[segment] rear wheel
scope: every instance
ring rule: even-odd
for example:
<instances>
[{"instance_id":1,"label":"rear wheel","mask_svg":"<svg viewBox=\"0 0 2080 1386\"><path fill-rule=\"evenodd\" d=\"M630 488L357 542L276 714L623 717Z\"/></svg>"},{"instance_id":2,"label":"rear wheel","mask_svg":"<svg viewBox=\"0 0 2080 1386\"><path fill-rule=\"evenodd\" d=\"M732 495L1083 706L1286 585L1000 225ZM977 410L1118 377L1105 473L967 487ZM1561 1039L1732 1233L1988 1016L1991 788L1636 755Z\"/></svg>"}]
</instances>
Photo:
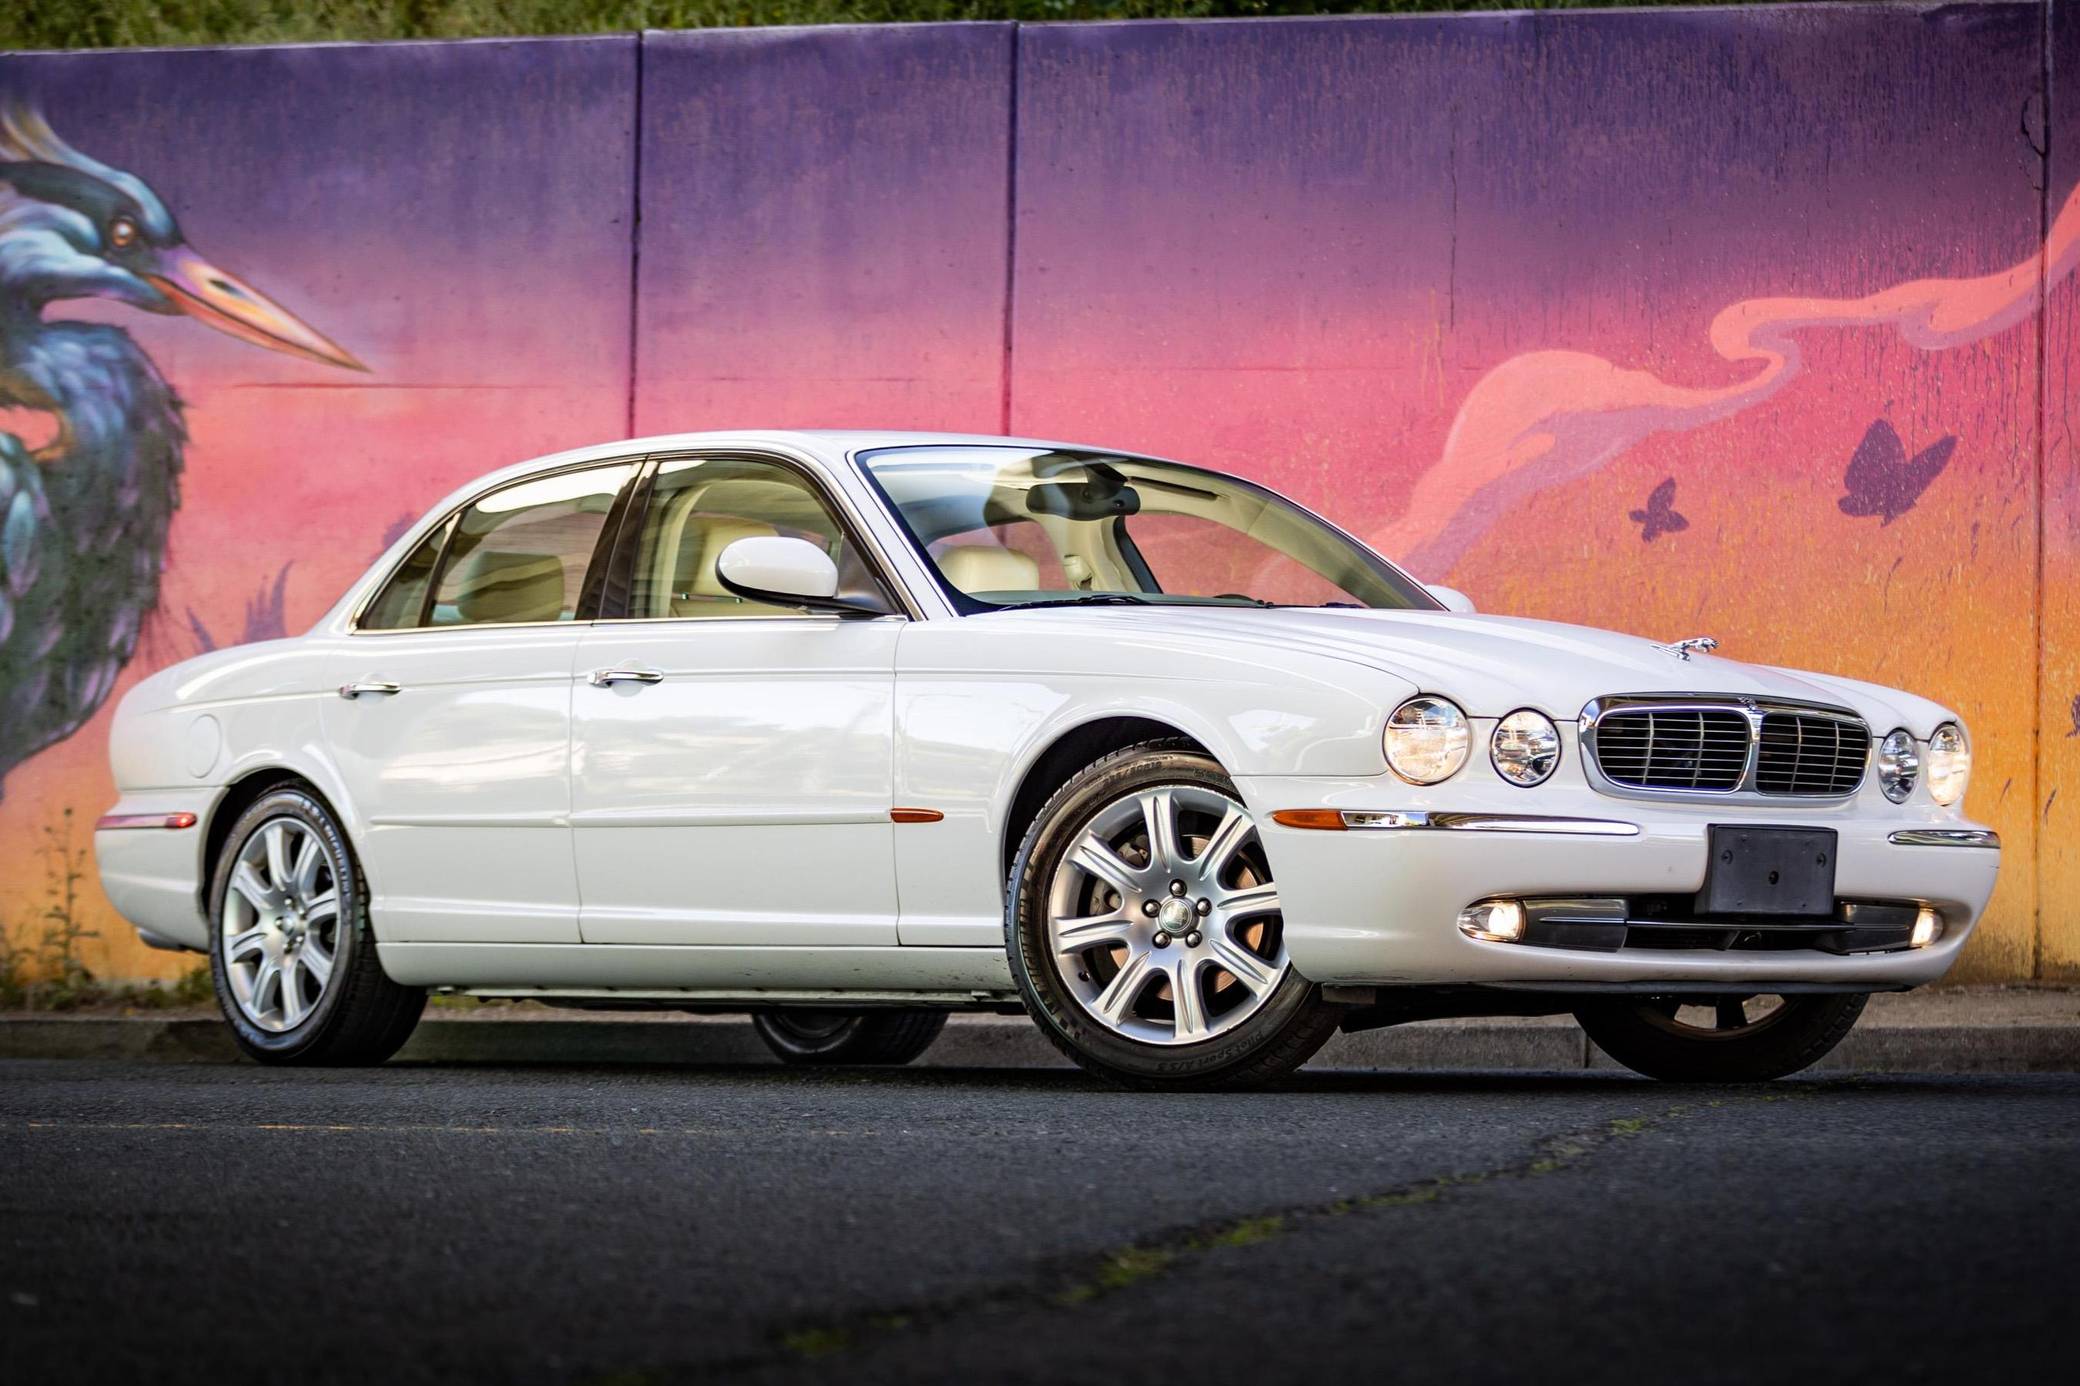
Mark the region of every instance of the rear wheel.
<instances>
[{"instance_id":1,"label":"rear wheel","mask_svg":"<svg viewBox=\"0 0 2080 1386\"><path fill-rule=\"evenodd\" d=\"M1341 1015L1292 967L1286 951L1278 889L1255 824L1230 780L1213 759L1182 743L1153 742L1127 748L1100 759L1071 779L1042 809L1019 853L1008 888L1007 937L1013 975L1032 1015L1055 1046L1090 1071L1122 1085L1157 1088L1246 1086L1280 1077L1313 1055L1334 1031Z\"/></svg>"},{"instance_id":2,"label":"rear wheel","mask_svg":"<svg viewBox=\"0 0 2080 1386\"><path fill-rule=\"evenodd\" d=\"M1709 1083L1759 1082L1778 1078L1809 1067L1839 1045L1863 1010L1868 997L1861 993L1796 995L1668 995L1605 1000L1578 1008L1575 1016L1593 1041L1618 1062L1644 1075L1669 1081Z\"/></svg>"},{"instance_id":3,"label":"rear wheel","mask_svg":"<svg viewBox=\"0 0 2080 1386\"><path fill-rule=\"evenodd\" d=\"M915 1009L844 1011L780 1008L754 1013L753 1025L766 1045L786 1063L804 1065L902 1065L916 1058L936 1039L947 1021L946 1011Z\"/></svg>"},{"instance_id":4,"label":"rear wheel","mask_svg":"<svg viewBox=\"0 0 2080 1386\"><path fill-rule=\"evenodd\" d=\"M218 1001L240 1047L252 1058L274 1064L344 1065L381 1063L410 1036L424 1006L424 991L397 985L381 969L366 908L366 893L350 846L329 808L303 789L283 788L256 801L234 824L217 862L211 885L211 969Z\"/></svg>"}]
</instances>

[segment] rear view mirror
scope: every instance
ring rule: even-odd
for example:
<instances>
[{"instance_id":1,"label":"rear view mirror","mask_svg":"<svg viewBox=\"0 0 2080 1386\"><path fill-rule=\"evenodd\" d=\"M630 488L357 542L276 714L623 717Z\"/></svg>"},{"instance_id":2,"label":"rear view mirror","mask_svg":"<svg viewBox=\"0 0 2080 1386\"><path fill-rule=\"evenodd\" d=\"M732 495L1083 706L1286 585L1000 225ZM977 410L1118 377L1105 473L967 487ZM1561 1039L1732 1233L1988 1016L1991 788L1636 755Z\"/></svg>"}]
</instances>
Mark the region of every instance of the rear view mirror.
<instances>
[{"instance_id":1,"label":"rear view mirror","mask_svg":"<svg viewBox=\"0 0 2080 1386\"><path fill-rule=\"evenodd\" d=\"M1473 614L1476 610L1474 603L1467 595L1456 589L1438 584L1425 584L1426 591L1449 611L1464 614Z\"/></svg>"},{"instance_id":2,"label":"rear view mirror","mask_svg":"<svg viewBox=\"0 0 2080 1386\"><path fill-rule=\"evenodd\" d=\"M724 589L745 599L849 615L872 616L887 614L884 606L839 595L839 574L835 562L821 547L802 539L768 535L738 539L723 549L716 562L716 577Z\"/></svg>"}]
</instances>

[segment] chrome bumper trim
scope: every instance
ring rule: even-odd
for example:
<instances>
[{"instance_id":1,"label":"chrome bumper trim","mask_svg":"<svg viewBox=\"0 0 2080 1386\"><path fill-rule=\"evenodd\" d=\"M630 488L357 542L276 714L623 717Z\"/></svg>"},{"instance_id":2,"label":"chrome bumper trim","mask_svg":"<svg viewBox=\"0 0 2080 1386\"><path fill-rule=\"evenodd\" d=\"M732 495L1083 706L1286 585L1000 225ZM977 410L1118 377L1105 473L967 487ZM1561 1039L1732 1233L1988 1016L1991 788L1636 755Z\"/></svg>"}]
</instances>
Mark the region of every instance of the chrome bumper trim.
<instances>
[{"instance_id":1,"label":"chrome bumper trim","mask_svg":"<svg viewBox=\"0 0 2080 1386\"><path fill-rule=\"evenodd\" d=\"M1637 837L1641 830L1637 824L1614 820L1515 814L1440 811L1343 810L1342 817L1345 828L1356 830L1411 829L1522 833L1611 837Z\"/></svg>"},{"instance_id":2,"label":"chrome bumper trim","mask_svg":"<svg viewBox=\"0 0 2080 1386\"><path fill-rule=\"evenodd\" d=\"M1998 849L2000 845L1998 834L1991 830L1925 828L1894 831L1889 836L1889 842L1895 845L1918 846L1984 848Z\"/></svg>"}]
</instances>

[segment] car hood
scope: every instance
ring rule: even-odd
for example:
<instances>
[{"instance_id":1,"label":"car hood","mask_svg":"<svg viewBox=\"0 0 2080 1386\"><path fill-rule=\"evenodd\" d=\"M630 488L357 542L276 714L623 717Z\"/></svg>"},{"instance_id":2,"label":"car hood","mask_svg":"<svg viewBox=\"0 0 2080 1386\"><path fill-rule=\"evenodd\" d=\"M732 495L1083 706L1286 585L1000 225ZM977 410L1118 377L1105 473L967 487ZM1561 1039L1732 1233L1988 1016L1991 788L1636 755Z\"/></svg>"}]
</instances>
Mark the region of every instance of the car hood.
<instances>
[{"instance_id":1,"label":"car hood","mask_svg":"<svg viewBox=\"0 0 2080 1386\"><path fill-rule=\"evenodd\" d=\"M1857 710L1878 729L1907 723L1924 736L1945 711L1915 696L1872 685L1701 654L1683 658L1642 637L1564 623L1484 614L1323 608L1256 609L1168 607L1104 611L1119 623L1155 624L1172 636L1258 644L1334 657L1379 669L1456 700L1472 715L1494 717L1523 706L1535 706L1558 720L1574 719L1589 700L1602 696L1639 693L1717 694L1820 702Z\"/></svg>"}]
</instances>

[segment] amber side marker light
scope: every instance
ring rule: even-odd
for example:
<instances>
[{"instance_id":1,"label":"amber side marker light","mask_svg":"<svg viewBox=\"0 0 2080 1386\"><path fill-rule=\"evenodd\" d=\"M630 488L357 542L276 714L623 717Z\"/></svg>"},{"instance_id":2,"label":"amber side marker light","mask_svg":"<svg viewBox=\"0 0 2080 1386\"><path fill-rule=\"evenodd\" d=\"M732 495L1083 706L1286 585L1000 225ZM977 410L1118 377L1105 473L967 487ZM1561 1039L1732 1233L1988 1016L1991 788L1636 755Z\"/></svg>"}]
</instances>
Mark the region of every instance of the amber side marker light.
<instances>
[{"instance_id":1,"label":"amber side marker light","mask_svg":"<svg viewBox=\"0 0 2080 1386\"><path fill-rule=\"evenodd\" d=\"M890 810L890 817L893 823L932 823L942 821L945 815L940 811L928 808L896 807Z\"/></svg>"},{"instance_id":2,"label":"amber side marker light","mask_svg":"<svg viewBox=\"0 0 2080 1386\"><path fill-rule=\"evenodd\" d=\"M1275 811L1271 815L1274 822L1290 828L1343 831L1347 826L1341 810L1327 809L1292 809Z\"/></svg>"},{"instance_id":3,"label":"amber side marker light","mask_svg":"<svg viewBox=\"0 0 2080 1386\"><path fill-rule=\"evenodd\" d=\"M199 816L190 812L179 812L170 814L111 814L100 817L96 823L96 830L143 829L189 829L197 824Z\"/></svg>"}]
</instances>

